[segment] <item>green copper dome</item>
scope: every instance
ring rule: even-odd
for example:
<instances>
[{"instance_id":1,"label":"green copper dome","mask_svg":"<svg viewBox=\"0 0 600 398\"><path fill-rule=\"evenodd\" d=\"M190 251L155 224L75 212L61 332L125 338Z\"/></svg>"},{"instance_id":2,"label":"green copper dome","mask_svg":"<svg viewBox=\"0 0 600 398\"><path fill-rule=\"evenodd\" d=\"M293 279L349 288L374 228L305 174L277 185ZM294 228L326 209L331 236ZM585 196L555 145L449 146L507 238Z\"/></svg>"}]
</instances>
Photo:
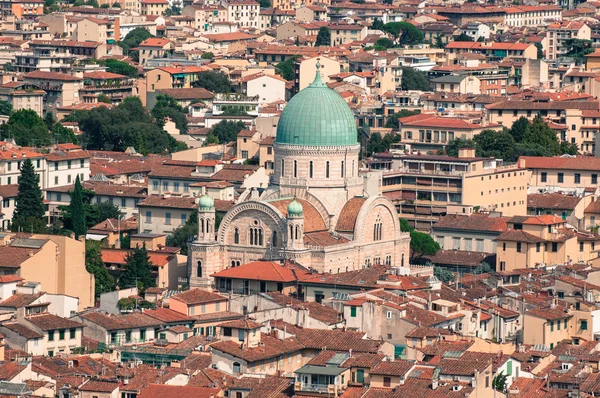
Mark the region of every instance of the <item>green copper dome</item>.
<instances>
[{"instance_id":1,"label":"green copper dome","mask_svg":"<svg viewBox=\"0 0 600 398\"><path fill-rule=\"evenodd\" d=\"M212 210L214 207L214 199L211 197L205 194L199 198L199 206L200 210Z\"/></svg>"},{"instance_id":2,"label":"green copper dome","mask_svg":"<svg viewBox=\"0 0 600 398\"><path fill-rule=\"evenodd\" d=\"M301 204L295 199L293 201L288 204L287 210L288 216L301 216L303 213L303 208Z\"/></svg>"},{"instance_id":3,"label":"green copper dome","mask_svg":"<svg viewBox=\"0 0 600 398\"><path fill-rule=\"evenodd\" d=\"M322 80L320 74L320 65L317 63L317 72L314 81L307 87L299 92L291 99L282 112L277 128L276 143L291 145L318 146L350 146L357 145L357 129L354 116L350 108L340 95L326 85Z\"/></svg>"}]
</instances>

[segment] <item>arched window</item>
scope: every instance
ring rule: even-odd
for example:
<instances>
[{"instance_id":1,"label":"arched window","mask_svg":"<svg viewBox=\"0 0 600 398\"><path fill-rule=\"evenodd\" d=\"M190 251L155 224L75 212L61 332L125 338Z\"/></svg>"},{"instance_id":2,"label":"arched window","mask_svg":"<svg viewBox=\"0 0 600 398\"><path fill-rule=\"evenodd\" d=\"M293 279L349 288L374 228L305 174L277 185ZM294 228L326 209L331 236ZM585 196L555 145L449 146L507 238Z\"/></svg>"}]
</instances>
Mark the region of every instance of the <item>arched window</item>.
<instances>
[{"instance_id":1,"label":"arched window","mask_svg":"<svg viewBox=\"0 0 600 398\"><path fill-rule=\"evenodd\" d=\"M238 362L233 362L233 373L240 373L241 369L240 363Z\"/></svg>"},{"instance_id":2,"label":"arched window","mask_svg":"<svg viewBox=\"0 0 600 398\"><path fill-rule=\"evenodd\" d=\"M239 244L239 229L236 227L234 230L234 244Z\"/></svg>"},{"instance_id":3,"label":"arched window","mask_svg":"<svg viewBox=\"0 0 600 398\"><path fill-rule=\"evenodd\" d=\"M249 237L250 245L253 246L261 246L264 244L263 239L263 230L260 228L250 228L249 231Z\"/></svg>"},{"instance_id":4,"label":"arched window","mask_svg":"<svg viewBox=\"0 0 600 398\"><path fill-rule=\"evenodd\" d=\"M271 239L272 241L272 247L277 247L277 232L275 231L273 231Z\"/></svg>"},{"instance_id":5,"label":"arched window","mask_svg":"<svg viewBox=\"0 0 600 398\"><path fill-rule=\"evenodd\" d=\"M203 275L202 262L203 261L199 260L197 262L197 276L198 278L202 278Z\"/></svg>"},{"instance_id":6,"label":"arched window","mask_svg":"<svg viewBox=\"0 0 600 398\"><path fill-rule=\"evenodd\" d=\"M313 161L310 161L309 164L309 178L313 178Z\"/></svg>"},{"instance_id":7,"label":"arched window","mask_svg":"<svg viewBox=\"0 0 600 398\"><path fill-rule=\"evenodd\" d=\"M343 160L341 163L341 177L344 178L345 168L345 163Z\"/></svg>"},{"instance_id":8,"label":"arched window","mask_svg":"<svg viewBox=\"0 0 600 398\"><path fill-rule=\"evenodd\" d=\"M281 176L284 177L285 175L285 160L283 159L281 159Z\"/></svg>"},{"instance_id":9,"label":"arched window","mask_svg":"<svg viewBox=\"0 0 600 398\"><path fill-rule=\"evenodd\" d=\"M236 265L236 264L235 260L232 260L231 263L231 267L235 267Z\"/></svg>"},{"instance_id":10,"label":"arched window","mask_svg":"<svg viewBox=\"0 0 600 398\"><path fill-rule=\"evenodd\" d=\"M200 221L201 228L201 232L204 233L205 231L205 225L204 221L206 220L202 219Z\"/></svg>"},{"instance_id":11,"label":"arched window","mask_svg":"<svg viewBox=\"0 0 600 398\"><path fill-rule=\"evenodd\" d=\"M300 239L300 231L299 226L296 226L295 229L295 238L296 240Z\"/></svg>"},{"instance_id":12,"label":"arched window","mask_svg":"<svg viewBox=\"0 0 600 398\"><path fill-rule=\"evenodd\" d=\"M240 266L241 262L239 260L237 261L236 262L236 266Z\"/></svg>"},{"instance_id":13,"label":"arched window","mask_svg":"<svg viewBox=\"0 0 600 398\"><path fill-rule=\"evenodd\" d=\"M382 240L382 222L380 218L378 217L374 225L373 240L377 241Z\"/></svg>"},{"instance_id":14,"label":"arched window","mask_svg":"<svg viewBox=\"0 0 600 398\"><path fill-rule=\"evenodd\" d=\"M297 176L297 162L298 161L294 160L293 167L293 175L295 179Z\"/></svg>"},{"instance_id":15,"label":"arched window","mask_svg":"<svg viewBox=\"0 0 600 398\"><path fill-rule=\"evenodd\" d=\"M404 267L405 257L404 253L402 253L401 258L401 267Z\"/></svg>"},{"instance_id":16,"label":"arched window","mask_svg":"<svg viewBox=\"0 0 600 398\"><path fill-rule=\"evenodd\" d=\"M329 178L330 176L330 163L328 160L326 163L326 178Z\"/></svg>"},{"instance_id":17,"label":"arched window","mask_svg":"<svg viewBox=\"0 0 600 398\"><path fill-rule=\"evenodd\" d=\"M355 162L353 159L352 164L352 175L354 178L355 170L354 172L355 166Z\"/></svg>"}]
</instances>

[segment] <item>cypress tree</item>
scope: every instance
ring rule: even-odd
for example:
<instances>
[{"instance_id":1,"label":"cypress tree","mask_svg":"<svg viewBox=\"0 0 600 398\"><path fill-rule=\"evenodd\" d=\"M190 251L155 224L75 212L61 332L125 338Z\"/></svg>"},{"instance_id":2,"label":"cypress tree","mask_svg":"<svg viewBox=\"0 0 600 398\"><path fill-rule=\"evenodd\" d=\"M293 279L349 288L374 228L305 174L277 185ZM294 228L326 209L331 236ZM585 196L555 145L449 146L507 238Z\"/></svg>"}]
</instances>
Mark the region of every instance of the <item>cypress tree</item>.
<instances>
[{"instance_id":1,"label":"cypress tree","mask_svg":"<svg viewBox=\"0 0 600 398\"><path fill-rule=\"evenodd\" d=\"M156 285L155 278L151 275L152 269L152 264L146 249L145 244L141 247L139 246L127 255L125 269L119 280L119 286L122 288L135 287L137 282L137 287L142 291L148 288Z\"/></svg>"},{"instance_id":2,"label":"cypress tree","mask_svg":"<svg viewBox=\"0 0 600 398\"><path fill-rule=\"evenodd\" d=\"M86 232L86 228L85 213L83 199L83 188L78 175L76 178L74 189L71 194L70 209L71 213L72 221L73 232L75 233L75 238L77 239L81 236L85 236Z\"/></svg>"},{"instance_id":3,"label":"cypress tree","mask_svg":"<svg viewBox=\"0 0 600 398\"><path fill-rule=\"evenodd\" d=\"M36 173L32 161L28 158L23 163L21 167L21 174L18 185L18 191L15 210L13 216L13 222L12 227L13 231L18 231L21 229L26 232L42 232L46 225L45 216L45 210L42 193L39 183L40 179Z\"/></svg>"}]
</instances>

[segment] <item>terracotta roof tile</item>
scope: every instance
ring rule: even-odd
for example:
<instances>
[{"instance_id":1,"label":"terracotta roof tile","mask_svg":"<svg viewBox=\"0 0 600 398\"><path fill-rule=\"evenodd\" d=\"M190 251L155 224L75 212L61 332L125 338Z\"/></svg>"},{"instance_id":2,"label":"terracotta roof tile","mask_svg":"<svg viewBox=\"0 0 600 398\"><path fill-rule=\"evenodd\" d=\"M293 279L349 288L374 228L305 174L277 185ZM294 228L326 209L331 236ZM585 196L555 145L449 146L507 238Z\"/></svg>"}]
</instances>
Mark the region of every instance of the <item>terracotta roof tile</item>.
<instances>
[{"instance_id":1,"label":"terracotta roof tile","mask_svg":"<svg viewBox=\"0 0 600 398\"><path fill-rule=\"evenodd\" d=\"M222 390L218 388L209 388L190 386L184 386L157 384L153 384L141 391L138 398L211 398L217 396Z\"/></svg>"},{"instance_id":2,"label":"terracotta roof tile","mask_svg":"<svg viewBox=\"0 0 600 398\"><path fill-rule=\"evenodd\" d=\"M317 209L309 202L305 200L296 198L296 200L303 206L305 232L323 231L327 230L325 223ZM270 204L277 208L284 216L287 216L287 206L295 199L290 198L288 199L280 199L268 202Z\"/></svg>"},{"instance_id":3,"label":"terracotta roof tile","mask_svg":"<svg viewBox=\"0 0 600 398\"><path fill-rule=\"evenodd\" d=\"M212 302L222 301L226 301L227 298L218 294L209 292L199 289L191 289L170 297L171 300L176 300L185 303L189 305L193 305Z\"/></svg>"},{"instance_id":4,"label":"terracotta roof tile","mask_svg":"<svg viewBox=\"0 0 600 398\"><path fill-rule=\"evenodd\" d=\"M164 323L171 323L192 322L193 320L187 316L176 311L166 308L158 308L154 310L147 310L143 313L146 315L156 319Z\"/></svg>"},{"instance_id":5,"label":"terracotta roof tile","mask_svg":"<svg viewBox=\"0 0 600 398\"><path fill-rule=\"evenodd\" d=\"M43 330L47 330L66 329L74 328L83 327L83 324L55 315L47 313L49 314L34 315L25 319L31 323Z\"/></svg>"},{"instance_id":6,"label":"terracotta roof tile","mask_svg":"<svg viewBox=\"0 0 600 398\"><path fill-rule=\"evenodd\" d=\"M527 207L530 209L552 209L559 210L568 209L573 210L582 199L582 197L558 193L545 193L541 194L528 194L527 199Z\"/></svg>"},{"instance_id":7,"label":"terracotta roof tile","mask_svg":"<svg viewBox=\"0 0 600 398\"><path fill-rule=\"evenodd\" d=\"M148 326L158 326L163 323L158 320L140 313L122 314L116 315L106 314L99 312L90 312L80 315L83 319L96 324L108 330L113 330L130 329Z\"/></svg>"},{"instance_id":8,"label":"terracotta roof tile","mask_svg":"<svg viewBox=\"0 0 600 398\"><path fill-rule=\"evenodd\" d=\"M296 352L305 347L295 338L288 338L283 341L269 335L261 334L261 345L257 347L245 347L242 349L239 344L231 340L223 342L218 342L211 345L212 349L220 351L249 362L254 362L265 359L273 358L283 354Z\"/></svg>"},{"instance_id":9,"label":"terracotta roof tile","mask_svg":"<svg viewBox=\"0 0 600 398\"><path fill-rule=\"evenodd\" d=\"M487 214L473 213L475 214L469 215L451 214L441 217L439 221L434 225L433 229L448 229L493 232L501 232L506 230L509 217L493 217Z\"/></svg>"},{"instance_id":10,"label":"terracotta roof tile","mask_svg":"<svg viewBox=\"0 0 600 398\"><path fill-rule=\"evenodd\" d=\"M378 375L393 376L399 376L405 378L406 376L415 365L415 362L408 361L402 360L396 360L392 362L382 362L378 364L375 368L371 369L370 374Z\"/></svg>"},{"instance_id":11,"label":"terracotta roof tile","mask_svg":"<svg viewBox=\"0 0 600 398\"><path fill-rule=\"evenodd\" d=\"M367 198L361 197L356 197L350 199L343 207L337 222L336 227L336 231L343 232L354 232L355 225L357 216L365 202Z\"/></svg>"},{"instance_id":12,"label":"terracotta roof tile","mask_svg":"<svg viewBox=\"0 0 600 398\"><path fill-rule=\"evenodd\" d=\"M3 323L1 326L15 333L20 336L30 339L43 338L42 334L35 331L22 324L14 322L15 323Z\"/></svg>"},{"instance_id":13,"label":"terracotta roof tile","mask_svg":"<svg viewBox=\"0 0 600 398\"><path fill-rule=\"evenodd\" d=\"M294 266L291 262L284 266L276 262L264 261L256 261L244 264L238 267L232 267L216 273L211 276L216 277L238 279L245 279L280 282L293 282L298 280L298 273L305 274L309 272L301 267Z\"/></svg>"}]
</instances>

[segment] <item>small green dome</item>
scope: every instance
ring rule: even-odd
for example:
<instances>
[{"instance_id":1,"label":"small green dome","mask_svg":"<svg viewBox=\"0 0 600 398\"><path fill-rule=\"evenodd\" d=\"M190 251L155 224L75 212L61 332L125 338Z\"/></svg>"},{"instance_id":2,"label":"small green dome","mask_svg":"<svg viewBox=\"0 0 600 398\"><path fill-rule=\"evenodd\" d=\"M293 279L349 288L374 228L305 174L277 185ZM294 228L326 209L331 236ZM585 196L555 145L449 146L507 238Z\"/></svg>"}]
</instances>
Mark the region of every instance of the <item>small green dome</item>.
<instances>
[{"instance_id":1,"label":"small green dome","mask_svg":"<svg viewBox=\"0 0 600 398\"><path fill-rule=\"evenodd\" d=\"M353 146L358 144L356 122L353 113L348 105L338 93L328 87L322 80L320 74L320 65L317 63L317 71L314 81L307 87L295 95L284 108L278 124L275 143L290 145L317 146Z\"/></svg>"},{"instance_id":2,"label":"small green dome","mask_svg":"<svg viewBox=\"0 0 600 398\"><path fill-rule=\"evenodd\" d=\"M303 213L303 208L301 204L295 199L293 201L288 204L287 210L288 216L301 216Z\"/></svg>"},{"instance_id":3,"label":"small green dome","mask_svg":"<svg viewBox=\"0 0 600 398\"><path fill-rule=\"evenodd\" d=\"M202 195L199 199L199 206L200 210L212 210L214 207L214 199L211 197L205 194L206 195Z\"/></svg>"}]
</instances>

